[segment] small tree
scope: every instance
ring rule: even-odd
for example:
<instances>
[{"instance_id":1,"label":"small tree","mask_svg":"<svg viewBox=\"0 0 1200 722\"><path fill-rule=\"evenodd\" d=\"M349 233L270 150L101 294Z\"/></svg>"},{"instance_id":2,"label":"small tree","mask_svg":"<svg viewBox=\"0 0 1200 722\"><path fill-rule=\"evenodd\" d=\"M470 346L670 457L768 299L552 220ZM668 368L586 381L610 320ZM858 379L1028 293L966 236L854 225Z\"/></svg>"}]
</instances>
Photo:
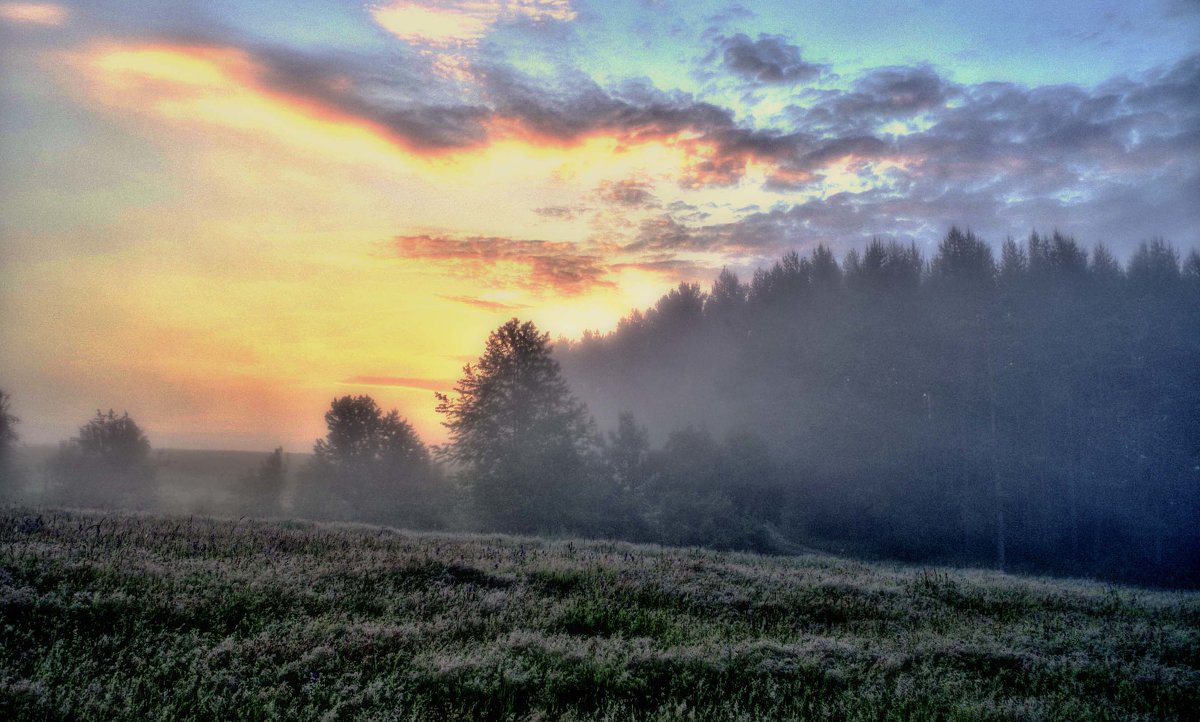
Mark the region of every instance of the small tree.
<instances>
[{"instance_id":1,"label":"small tree","mask_svg":"<svg viewBox=\"0 0 1200 722\"><path fill-rule=\"evenodd\" d=\"M286 484L287 466L282 447L278 447L263 460L258 468L250 470L241 480L245 504L253 513L267 515L277 513L279 506L279 498Z\"/></svg>"},{"instance_id":2,"label":"small tree","mask_svg":"<svg viewBox=\"0 0 1200 722\"><path fill-rule=\"evenodd\" d=\"M652 479L651 457L649 435L646 429L638 425L630 412L622 412L619 416L617 429L609 432L602 456L603 465L609 484L609 498L605 508L606 522L604 530L608 535L637 540L648 538L649 532L645 519L648 503L647 491Z\"/></svg>"},{"instance_id":3,"label":"small tree","mask_svg":"<svg viewBox=\"0 0 1200 722\"><path fill-rule=\"evenodd\" d=\"M329 489L356 517L379 522L428 523L421 520L429 514L430 494L435 483L435 472L429 452L409 423L394 409L385 414L370 396L361 395L335 398L325 416L328 432L326 437L316 441L313 448L314 458L306 474L310 481ZM318 515L329 516L332 509L313 509Z\"/></svg>"},{"instance_id":4,"label":"small tree","mask_svg":"<svg viewBox=\"0 0 1200 722\"><path fill-rule=\"evenodd\" d=\"M637 424L631 412L621 412L619 416L617 430L609 432L605 456L615 485L619 490L632 496L639 497L643 495L651 473L649 466L650 450L649 435L647 429Z\"/></svg>"},{"instance_id":5,"label":"small tree","mask_svg":"<svg viewBox=\"0 0 1200 722\"><path fill-rule=\"evenodd\" d=\"M454 398L439 393L437 410L445 416L444 426L449 430L450 444L442 450L445 458L457 465L459 479L471 496L477 516L486 526L517 532L547 531L569 527L577 530L590 529L596 520L598 490L590 486L595 434L585 407L570 391L551 352L548 334L540 333L531 321L523 323L514 318L491 333L478 364L466 364Z\"/></svg>"},{"instance_id":6,"label":"small tree","mask_svg":"<svg viewBox=\"0 0 1200 722\"><path fill-rule=\"evenodd\" d=\"M11 397L4 391L0 389L0 489L7 487L15 480L15 466L13 458L13 447L19 439L15 427L19 420L16 416L10 413L10 405Z\"/></svg>"},{"instance_id":7,"label":"small tree","mask_svg":"<svg viewBox=\"0 0 1200 722\"><path fill-rule=\"evenodd\" d=\"M148 483L154 478L155 472L150 456L150 443L144 432L126 412L118 417L111 408L106 414L98 410L95 417L82 426L77 437L63 443L57 453L49 462L49 470L64 492L64 501L88 505L107 504L140 505Z\"/></svg>"}]
</instances>

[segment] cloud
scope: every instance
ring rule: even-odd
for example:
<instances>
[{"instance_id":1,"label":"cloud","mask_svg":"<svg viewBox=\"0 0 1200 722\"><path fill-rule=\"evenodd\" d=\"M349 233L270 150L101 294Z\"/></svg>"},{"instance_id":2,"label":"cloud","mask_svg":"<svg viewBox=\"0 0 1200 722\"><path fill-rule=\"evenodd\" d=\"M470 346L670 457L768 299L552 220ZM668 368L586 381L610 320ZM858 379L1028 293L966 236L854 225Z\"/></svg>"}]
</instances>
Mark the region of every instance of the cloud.
<instances>
[{"instance_id":1,"label":"cloud","mask_svg":"<svg viewBox=\"0 0 1200 722\"><path fill-rule=\"evenodd\" d=\"M392 244L397 255L407 259L441 262L498 285L515 285L538 291L552 291L562 295L576 295L603 286L613 286L605 277L609 270L598 255L581 253L573 243L515 239L499 237L476 237L454 238L443 236L397 236ZM505 269L503 263L519 267L512 271Z\"/></svg>"},{"instance_id":2,"label":"cloud","mask_svg":"<svg viewBox=\"0 0 1200 722\"><path fill-rule=\"evenodd\" d=\"M434 391L445 391L453 389L456 383L454 380L422 378L416 377L364 376L353 376L338 382L343 385L399 387Z\"/></svg>"},{"instance_id":3,"label":"cloud","mask_svg":"<svg viewBox=\"0 0 1200 722\"><path fill-rule=\"evenodd\" d=\"M670 214L663 214L643 221L633 242L627 245L624 250L631 252L677 253L682 252L710 252L728 254L742 254L771 255L790 246L793 240L793 231L796 224L786 214L774 213L755 213L737 221L722 224L694 225L683 223Z\"/></svg>"},{"instance_id":4,"label":"cloud","mask_svg":"<svg viewBox=\"0 0 1200 722\"><path fill-rule=\"evenodd\" d=\"M0 3L0 21L17 24L48 26L60 26L66 22L69 14L67 9L61 5L46 3Z\"/></svg>"},{"instance_id":5,"label":"cloud","mask_svg":"<svg viewBox=\"0 0 1200 722\"><path fill-rule=\"evenodd\" d=\"M750 20L756 17L755 13L739 5L735 5L724 9L704 20L715 29L740 20Z\"/></svg>"},{"instance_id":6,"label":"cloud","mask_svg":"<svg viewBox=\"0 0 1200 722\"><path fill-rule=\"evenodd\" d=\"M760 34L755 41L743 33L726 38L720 38L718 47L724 67L741 78L761 84L792 84L813 80L828 70L828 66L806 62L802 59L800 47L785 42L783 36Z\"/></svg>"},{"instance_id":7,"label":"cloud","mask_svg":"<svg viewBox=\"0 0 1200 722\"><path fill-rule=\"evenodd\" d=\"M664 275L674 280L697 278L710 278L717 269L716 267L690 260L659 256L644 260L616 263L611 267L615 270L631 269Z\"/></svg>"},{"instance_id":8,"label":"cloud","mask_svg":"<svg viewBox=\"0 0 1200 722\"><path fill-rule=\"evenodd\" d=\"M874 69L855 82L853 91L839 97L835 103L838 112L847 115L862 115L887 118L911 114L931 108L943 106L953 94L953 87L943 80L935 70L926 66L911 67L891 67Z\"/></svg>"},{"instance_id":9,"label":"cloud","mask_svg":"<svg viewBox=\"0 0 1200 722\"><path fill-rule=\"evenodd\" d=\"M554 206L533 208L534 213L542 217L560 220L573 220L588 209L580 207Z\"/></svg>"},{"instance_id":10,"label":"cloud","mask_svg":"<svg viewBox=\"0 0 1200 722\"><path fill-rule=\"evenodd\" d=\"M685 93L666 93L635 84L609 92L583 73L566 73L552 81L531 78L505 66L492 66L481 69L481 80L496 116L513 124L519 132L551 142L570 143L598 133L610 133L628 142L662 139L690 130L732 126L732 115L729 110L696 100Z\"/></svg>"},{"instance_id":11,"label":"cloud","mask_svg":"<svg viewBox=\"0 0 1200 722\"><path fill-rule=\"evenodd\" d=\"M250 79L265 90L285 93L298 100L315 105L318 111L356 118L380 129L390 138L412 150L433 151L477 146L486 140L485 122L491 114L487 106L446 99L437 86L415 69L389 68L383 71L352 56L330 54L308 55L279 48L262 48L253 56L258 72Z\"/></svg>"},{"instance_id":12,"label":"cloud","mask_svg":"<svg viewBox=\"0 0 1200 722\"><path fill-rule=\"evenodd\" d=\"M437 46L474 46L499 23L523 20L535 22L557 21L562 22L574 20L577 15L568 0L461 0L416 2L408 0L399 1L373 7L371 13L375 22L404 42Z\"/></svg>"},{"instance_id":13,"label":"cloud","mask_svg":"<svg viewBox=\"0 0 1200 722\"><path fill-rule=\"evenodd\" d=\"M361 60L340 54L308 55L277 48L247 49L200 40L123 45L97 44L71 58L83 76L90 79L95 97L107 105L121 104L136 112L155 112L176 120L205 121L241 130L256 128L274 137L304 137L314 142L345 143L355 134L387 143L412 154L425 155L475 148L488 140L484 122L491 114L486 107L447 103L428 80L406 72L379 74Z\"/></svg>"},{"instance_id":14,"label":"cloud","mask_svg":"<svg viewBox=\"0 0 1200 722\"><path fill-rule=\"evenodd\" d=\"M641 79L603 87L579 70L534 77L495 60L475 68L470 88L432 75L430 61L402 49L399 61L387 63L351 52L300 53L286 48L198 42L125 48L120 58L106 66L113 80L95 93L107 102L143 82L146 90L123 101L136 110L176 106L176 117L226 123L265 117L263 107L306 123L358 129L413 154L466 153L511 140L548 153L604 136L619 151L642 144L658 144L680 159L674 179L682 194L627 178L589 186L589 196L534 211L546 218L570 220L591 212L608 214L605 241L636 253L673 249L739 253L821 233L836 243L891 227L916 238L931 239L953 221L999 237L1039 224L1041 213L1071 222L1080 238L1103 237L1116 248L1136 242L1108 235L1134 224L1114 222L1106 204L1140 214L1200 175L1200 53L1138 76L1117 78L1092 88L1065 85L1034 87L1002 82L956 84L925 65L864 70L846 89L810 89L795 95L795 106L767 121L737 120L731 108L685 92L661 90ZM484 273L483 267L469 266L481 278L569 293L607 283L604 248L496 238L493 251L449 238L427 238L422 254L449 247L464 258L489 258L526 270L524 278ZM774 36L732 36L719 47L755 81L798 76L799 49ZM1180 211L1138 216L1146 231L1195 243L1194 203L1183 203ZM797 209L793 216L745 216L724 226L704 225L752 202L768 208L772 201L750 191L776 192L782 210ZM726 207L673 209L691 190L730 188ZM666 211L648 219L629 212L631 226L614 227L613 213L645 210ZM217 111L213 103L245 100L248 112Z\"/></svg>"},{"instance_id":15,"label":"cloud","mask_svg":"<svg viewBox=\"0 0 1200 722\"><path fill-rule=\"evenodd\" d=\"M650 186L647 182L633 180L613 181L603 181L596 190L597 196L605 203L631 208L636 208L656 206L657 201L653 193L649 190Z\"/></svg>"},{"instance_id":16,"label":"cloud","mask_svg":"<svg viewBox=\"0 0 1200 722\"><path fill-rule=\"evenodd\" d=\"M531 307L526 304L507 303L498 301L483 299L470 296L454 295L447 295L439 294L439 297L462 304L471 306L489 311L513 311L527 309Z\"/></svg>"},{"instance_id":17,"label":"cloud","mask_svg":"<svg viewBox=\"0 0 1200 722\"><path fill-rule=\"evenodd\" d=\"M850 158L861 160L884 157L892 147L882 140L873 136L851 136L833 139L822 143L799 156L794 169L814 170L829 166L830 164Z\"/></svg>"}]
</instances>

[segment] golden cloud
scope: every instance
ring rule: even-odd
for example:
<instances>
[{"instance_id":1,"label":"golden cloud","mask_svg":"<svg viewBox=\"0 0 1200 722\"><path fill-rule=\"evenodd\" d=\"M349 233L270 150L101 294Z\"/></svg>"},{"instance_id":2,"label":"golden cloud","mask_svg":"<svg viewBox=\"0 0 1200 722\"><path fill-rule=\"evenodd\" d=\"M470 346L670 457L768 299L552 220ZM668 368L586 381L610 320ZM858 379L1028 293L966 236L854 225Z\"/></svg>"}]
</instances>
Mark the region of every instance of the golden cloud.
<instances>
[{"instance_id":1,"label":"golden cloud","mask_svg":"<svg viewBox=\"0 0 1200 722\"><path fill-rule=\"evenodd\" d=\"M59 26L65 23L68 17L68 10L61 5L45 3L5 3L0 5L0 20L11 23L50 26Z\"/></svg>"}]
</instances>

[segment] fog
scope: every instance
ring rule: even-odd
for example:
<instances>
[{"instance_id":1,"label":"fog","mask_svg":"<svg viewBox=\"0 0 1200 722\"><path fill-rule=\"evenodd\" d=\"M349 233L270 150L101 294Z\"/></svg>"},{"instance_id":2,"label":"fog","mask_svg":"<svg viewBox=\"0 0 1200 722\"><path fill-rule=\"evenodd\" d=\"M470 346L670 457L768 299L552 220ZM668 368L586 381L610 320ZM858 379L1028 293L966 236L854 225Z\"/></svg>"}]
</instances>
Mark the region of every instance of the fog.
<instances>
[{"instance_id":1,"label":"fog","mask_svg":"<svg viewBox=\"0 0 1200 722\"><path fill-rule=\"evenodd\" d=\"M781 506L778 527L785 538L909 561L946 561L1011 569L1194 584L1200 576L1200 358L1200 257L1193 251L1184 256L1163 241L1146 242L1123 265L1101 246L1090 250L1060 233L1004 243L998 252L971 233L951 232L930 259L911 246L875 242L838 260L823 247L808 255L790 254L744 281L725 271L708 290L684 283L645 312L632 313L613 333L563 345L559 355L572 386L606 426L626 411L650 429L655 445L696 444L678 433L687 428L717 440L750 437L768 447Z\"/></svg>"},{"instance_id":2,"label":"fog","mask_svg":"<svg viewBox=\"0 0 1200 722\"><path fill-rule=\"evenodd\" d=\"M450 442L431 449L396 410L386 412L366 395L335 398L324 415L329 432L308 454L152 450L147 436L127 414L100 413L60 447L6 447L0 493L18 503L137 509L172 513L354 520L398 526L577 536L776 553L816 549L917 563L946 563L1184 587L1200 585L1200 255L1153 240L1122 263L1101 247L1087 248L1059 233L993 247L969 233L952 230L929 259L912 246L874 242L839 259L822 246L807 254L791 253L744 280L725 270L708 289L683 283L645 311L634 311L611 333L553 343L531 323L513 320L493 332L453 393L438 397Z\"/></svg>"},{"instance_id":3,"label":"fog","mask_svg":"<svg viewBox=\"0 0 1200 722\"><path fill-rule=\"evenodd\" d=\"M119 476L84 472L60 474L51 468L59 446L43 445L20 445L12 454L13 480L5 489L5 500L16 503L61 505L69 507L136 510L177 515L201 515L234 518L244 516L267 517L288 517L294 515L295 491L295 470L305 468L312 454L284 453L285 478L273 488L265 488L253 475L268 457L268 452L182 449L154 449L149 456L155 474L139 479L124 479Z\"/></svg>"}]
</instances>

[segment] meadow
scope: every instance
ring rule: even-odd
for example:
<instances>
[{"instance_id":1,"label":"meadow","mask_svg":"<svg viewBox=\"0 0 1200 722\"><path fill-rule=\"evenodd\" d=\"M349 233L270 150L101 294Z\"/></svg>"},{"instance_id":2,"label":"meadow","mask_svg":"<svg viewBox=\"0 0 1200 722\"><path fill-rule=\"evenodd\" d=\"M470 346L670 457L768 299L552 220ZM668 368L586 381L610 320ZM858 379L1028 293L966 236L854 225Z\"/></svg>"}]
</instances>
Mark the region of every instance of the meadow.
<instances>
[{"instance_id":1,"label":"meadow","mask_svg":"<svg viewBox=\"0 0 1200 722\"><path fill-rule=\"evenodd\" d=\"M572 540L416 533L369 526L162 516L6 507L0 513L0 716L9 719L986 719L1193 719L1200 706L1200 595L968 571L887 566L818 555L775 557Z\"/></svg>"}]
</instances>

